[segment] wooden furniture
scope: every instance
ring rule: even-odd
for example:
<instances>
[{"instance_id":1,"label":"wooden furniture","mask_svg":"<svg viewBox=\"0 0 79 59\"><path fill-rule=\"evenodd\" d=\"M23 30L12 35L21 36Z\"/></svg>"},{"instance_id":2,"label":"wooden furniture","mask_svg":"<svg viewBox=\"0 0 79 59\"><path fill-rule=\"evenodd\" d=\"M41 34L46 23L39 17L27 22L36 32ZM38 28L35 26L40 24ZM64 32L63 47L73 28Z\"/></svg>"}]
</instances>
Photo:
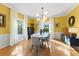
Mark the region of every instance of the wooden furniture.
<instances>
[{"instance_id":1,"label":"wooden furniture","mask_svg":"<svg viewBox=\"0 0 79 59\"><path fill-rule=\"evenodd\" d=\"M68 28L64 28L63 31L64 34L69 36L70 34Z\"/></svg>"},{"instance_id":2,"label":"wooden furniture","mask_svg":"<svg viewBox=\"0 0 79 59\"><path fill-rule=\"evenodd\" d=\"M28 39L31 39L31 36L34 32L34 27L27 27L28 31L27 30L28 34Z\"/></svg>"}]
</instances>

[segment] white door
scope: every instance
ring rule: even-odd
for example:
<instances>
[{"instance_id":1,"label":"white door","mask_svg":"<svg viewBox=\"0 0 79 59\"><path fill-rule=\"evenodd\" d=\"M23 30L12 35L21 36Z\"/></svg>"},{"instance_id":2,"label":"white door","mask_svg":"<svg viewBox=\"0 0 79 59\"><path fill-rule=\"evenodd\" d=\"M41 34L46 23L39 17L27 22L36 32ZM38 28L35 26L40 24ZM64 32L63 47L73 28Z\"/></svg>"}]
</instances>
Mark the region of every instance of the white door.
<instances>
[{"instance_id":1,"label":"white door","mask_svg":"<svg viewBox=\"0 0 79 59\"><path fill-rule=\"evenodd\" d=\"M55 37L54 32L54 19L52 18L50 18L49 23L49 27L50 39L54 38Z\"/></svg>"}]
</instances>

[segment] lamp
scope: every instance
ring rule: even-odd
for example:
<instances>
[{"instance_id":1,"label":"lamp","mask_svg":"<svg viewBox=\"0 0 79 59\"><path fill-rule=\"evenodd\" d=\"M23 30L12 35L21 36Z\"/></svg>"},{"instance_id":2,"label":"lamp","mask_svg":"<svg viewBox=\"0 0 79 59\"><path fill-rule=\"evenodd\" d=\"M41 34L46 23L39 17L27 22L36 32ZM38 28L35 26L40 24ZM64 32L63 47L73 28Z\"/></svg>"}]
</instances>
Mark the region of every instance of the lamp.
<instances>
[{"instance_id":1,"label":"lamp","mask_svg":"<svg viewBox=\"0 0 79 59\"><path fill-rule=\"evenodd\" d=\"M69 27L70 37L72 33L78 34L78 28L74 27L70 28Z\"/></svg>"},{"instance_id":2,"label":"lamp","mask_svg":"<svg viewBox=\"0 0 79 59\"><path fill-rule=\"evenodd\" d=\"M69 28L69 32L72 33L78 33L78 28L72 27L74 28Z\"/></svg>"},{"instance_id":3,"label":"lamp","mask_svg":"<svg viewBox=\"0 0 79 59\"><path fill-rule=\"evenodd\" d=\"M42 19L43 23L47 18L46 16L48 12L46 11L44 11L44 7L41 7L42 13L40 16L39 13L36 13L37 18L37 22L38 21Z\"/></svg>"}]
</instances>

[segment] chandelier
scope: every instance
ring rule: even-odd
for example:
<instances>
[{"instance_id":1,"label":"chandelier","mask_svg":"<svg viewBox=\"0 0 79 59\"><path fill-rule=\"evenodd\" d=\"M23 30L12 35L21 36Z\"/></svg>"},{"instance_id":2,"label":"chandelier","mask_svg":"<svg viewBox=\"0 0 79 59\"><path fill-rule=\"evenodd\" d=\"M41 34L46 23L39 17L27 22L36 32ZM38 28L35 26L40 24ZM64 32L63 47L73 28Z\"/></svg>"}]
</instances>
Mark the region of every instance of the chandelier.
<instances>
[{"instance_id":1,"label":"chandelier","mask_svg":"<svg viewBox=\"0 0 79 59\"><path fill-rule=\"evenodd\" d=\"M44 23L46 19L47 21L47 13L49 12L45 11L44 12L44 7L41 7L41 11L42 11L40 16L38 13L36 14L37 18L37 21L42 20Z\"/></svg>"}]
</instances>

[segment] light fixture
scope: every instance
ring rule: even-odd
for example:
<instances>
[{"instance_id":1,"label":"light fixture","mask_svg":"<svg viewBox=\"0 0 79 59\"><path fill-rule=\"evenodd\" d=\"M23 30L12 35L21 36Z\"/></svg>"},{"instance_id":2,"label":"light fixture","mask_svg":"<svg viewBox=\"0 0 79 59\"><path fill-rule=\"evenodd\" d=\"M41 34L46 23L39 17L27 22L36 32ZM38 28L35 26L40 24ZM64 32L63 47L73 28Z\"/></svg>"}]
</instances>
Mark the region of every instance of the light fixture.
<instances>
[{"instance_id":1,"label":"light fixture","mask_svg":"<svg viewBox=\"0 0 79 59\"><path fill-rule=\"evenodd\" d=\"M36 13L37 21L42 20L44 23L46 19L47 21L47 17L46 16L48 12L46 11L44 11L44 7L41 7L41 8L42 11L40 16L39 13Z\"/></svg>"},{"instance_id":2,"label":"light fixture","mask_svg":"<svg viewBox=\"0 0 79 59\"><path fill-rule=\"evenodd\" d=\"M36 13L36 16L39 17L39 13Z\"/></svg>"},{"instance_id":3,"label":"light fixture","mask_svg":"<svg viewBox=\"0 0 79 59\"><path fill-rule=\"evenodd\" d=\"M39 19L41 18L37 18L37 21L41 20Z\"/></svg>"},{"instance_id":4,"label":"light fixture","mask_svg":"<svg viewBox=\"0 0 79 59\"><path fill-rule=\"evenodd\" d=\"M46 15L49 13L46 11L43 13Z\"/></svg>"}]
</instances>

